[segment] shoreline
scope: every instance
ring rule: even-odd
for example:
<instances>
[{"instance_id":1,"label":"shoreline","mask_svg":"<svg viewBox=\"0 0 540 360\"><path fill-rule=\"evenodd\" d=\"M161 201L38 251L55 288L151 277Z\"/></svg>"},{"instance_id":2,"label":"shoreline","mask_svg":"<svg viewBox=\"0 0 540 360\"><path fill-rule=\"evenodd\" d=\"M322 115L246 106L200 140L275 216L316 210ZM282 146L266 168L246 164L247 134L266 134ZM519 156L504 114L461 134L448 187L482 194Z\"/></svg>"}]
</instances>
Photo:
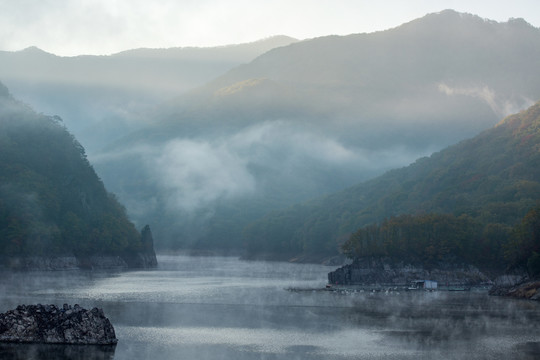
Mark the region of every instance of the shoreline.
<instances>
[{"instance_id":1,"label":"shoreline","mask_svg":"<svg viewBox=\"0 0 540 360\"><path fill-rule=\"evenodd\" d=\"M77 257L73 255L45 256L30 256L0 257L0 271L56 271L113 269L118 270L141 269L149 269L157 267L157 259L155 255L143 253L134 253L136 254L114 255L97 255L81 257Z\"/></svg>"}]
</instances>

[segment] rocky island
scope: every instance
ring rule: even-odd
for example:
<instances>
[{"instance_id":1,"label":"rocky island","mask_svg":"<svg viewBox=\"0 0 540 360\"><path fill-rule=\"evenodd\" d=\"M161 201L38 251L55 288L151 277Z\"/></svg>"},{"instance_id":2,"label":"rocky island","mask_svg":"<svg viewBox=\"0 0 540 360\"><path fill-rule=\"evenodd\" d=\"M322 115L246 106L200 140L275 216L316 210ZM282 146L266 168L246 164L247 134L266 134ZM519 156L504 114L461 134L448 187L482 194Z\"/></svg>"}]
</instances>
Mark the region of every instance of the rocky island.
<instances>
[{"instance_id":1,"label":"rocky island","mask_svg":"<svg viewBox=\"0 0 540 360\"><path fill-rule=\"evenodd\" d=\"M118 342L112 325L101 309L95 308L88 310L77 305L71 306L65 303L61 308L54 305L21 305L14 309L0 315L0 342L15 343L39 343L62 344L97 345L112 345Z\"/></svg>"}]
</instances>

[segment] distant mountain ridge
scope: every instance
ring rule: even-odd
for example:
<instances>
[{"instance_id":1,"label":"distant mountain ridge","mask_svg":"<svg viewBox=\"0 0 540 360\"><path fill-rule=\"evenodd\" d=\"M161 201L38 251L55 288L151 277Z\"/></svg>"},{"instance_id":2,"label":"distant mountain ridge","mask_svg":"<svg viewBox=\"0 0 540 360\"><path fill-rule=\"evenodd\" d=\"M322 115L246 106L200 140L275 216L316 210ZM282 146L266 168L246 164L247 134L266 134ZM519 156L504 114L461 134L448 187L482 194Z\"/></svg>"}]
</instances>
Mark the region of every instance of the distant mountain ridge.
<instances>
[{"instance_id":1,"label":"distant mountain ridge","mask_svg":"<svg viewBox=\"0 0 540 360\"><path fill-rule=\"evenodd\" d=\"M435 115L428 101L436 101L436 105L445 105L441 110L447 110L448 96L462 96L480 99L495 112L497 117L508 115L527 104L531 105L539 95L539 85L528 77L537 69L534 60L540 57L539 30L520 19L515 19L503 24L483 19L477 16L447 10L440 13L430 14L390 30L373 33L323 37L272 50L248 64L237 67L208 85L207 92L214 93L216 89L253 78L263 78L275 82L292 91L310 95L308 106L314 103L324 105L321 109L338 121L342 115L385 118L373 112L385 113L384 109L373 109L369 102L379 105L382 96L386 105L399 109L407 104L403 100L416 102L422 116ZM516 108L503 110L505 102L515 104ZM278 95L267 100L274 102L281 100ZM405 88L409 92L405 100L402 92ZM504 73L511 69L512 77ZM393 117L401 115L394 111Z\"/></svg>"},{"instance_id":2,"label":"distant mountain ridge","mask_svg":"<svg viewBox=\"0 0 540 360\"><path fill-rule=\"evenodd\" d=\"M0 75L9 80L24 80L35 84L46 80L49 84L62 83L71 83L89 86L99 84L119 88L142 91L177 95L191 87L203 85L205 81L195 80L199 76L209 80L232 67L249 61L272 48L291 44L298 40L285 36L275 36L250 43L205 48L189 47L166 48L160 49L145 48L128 50L109 55L84 55L64 57L52 54L33 46L19 51L0 51L0 58L4 66L0 71ZM208 71L206 75L197 74L197 71ZM211 70L212 64L215 69Z\"/></svg>"},{"instance_id":3,"label":"distant mountain ridge","mask_svg":"<svg viewBox=\"0 0 540 360\"><path fill-rule=\"evenodd\" d=\"M56 56L34 47L15 52L0 51L0 78L18 98L40 109L46 113L57 114L66 119L66 124L91 153L146 123L147 111L155 105L171 97L175 97L188 90L200 86L233 67L249 61L276 46L290 45L298 40L285 36L277 36L250 43L217 47L201 48L136 49L106 56L85 55L69 57Z\"/></svg>"}]
</instances>

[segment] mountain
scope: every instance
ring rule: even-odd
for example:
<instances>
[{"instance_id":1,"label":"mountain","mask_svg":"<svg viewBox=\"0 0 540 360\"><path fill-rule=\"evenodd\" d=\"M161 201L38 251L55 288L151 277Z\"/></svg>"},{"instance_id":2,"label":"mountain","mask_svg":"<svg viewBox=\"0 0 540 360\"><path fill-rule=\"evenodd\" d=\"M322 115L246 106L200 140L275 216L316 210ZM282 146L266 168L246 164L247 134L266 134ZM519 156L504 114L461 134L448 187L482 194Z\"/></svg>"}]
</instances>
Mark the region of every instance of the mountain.
<instances>
[{"instance_id":1,"label":"mountain","mask_svg":"<svg viewBox=\"0 0 540 360\"><path fill-rule=\"evenodd\" d=\"M357 247L348 243L351 234L362 228L364 232L371 231L368 225L379 224L385 229L410 229L427 222L439 222L439 229L452 229L457 234L456 225L462 232L467 227L475 230L468 231L471 236L477 229L486 246L478 242L470 247L479 250L489 248L498 253L483 254L501 260L503 250L501 238L507 241L513 227L518 225L529 210L540 204L540 101L526 110L506 118L494 127L476 136L421 159L406 167L390 171L381 176L332 195L276 212L250 225L244 234L251 253L268 252L287 254L306 253L332 254L337 253L339 245L345 243L351 254L357 252ZM415 220L402 215L417 216ZM446 237L450 235L441 233L438 237Z\"/></svg>"},{"instance_id":2,"label":"mountain","mask_svg":"<svg viewBox=\"0 0 540 360\"><path fill-rule=\"evenodd\" d=\"M140 126L146 120L139 115L164 99L176 96L196 86L200 86L236 66L250 61L259 55L275 47L287 45L297 40L284 36L276 36L251 43L208 48L135 49L107 56L88 56L60 57L34 47L15 52L0 51L0 77L17 97L48 113L58 114L67 120L66 124L90 152L97 150L109 142Z\"/></svg>"},{"instance_id":3,"label":"mountain","mask_svg":"<svg viewBox=\"0 0 540 360\"><path fill-rule=\"evenodd\" d=\"M155 265L151 236L148 227L144 232L144 238L127 218L124 209L112 194L108 193L88 161L83 147L66 129L59 117L37 114L27 106L13 99L6 87L0 82L0 264L10 263L11 259L30 256L47 258L51 257L74 256L80 259L96 256L110 256L121 257L126 264L134 267Z\"/></svg>"},{"instance_id":4,"label":"mountain","mask_svg":"<svg viewBox=\"0 0 540 360\"><path fill-rule=\"evenodd\" d=\"M540 53L540 31L519 18L500 23L448 10L418 19L389 30L368 34L322 37L271 50L248 64L239 66L213 81L190 97L181 99L171 111L176 111L180 107L189 114L190 103L199 110L200 102L210 111L218 112L225 128L248 124L265 119L287 118L335 134L344 142L371 148L385 147L391 141L409 147L414 146L424 149L439 145L444 138L448 145L463 138L464 133L470 136L492 125L502 117L531 105L540 97L540 85L532 79ZM192 125L192 117L166 116L170 122ZM215 119L210 117L209 127L215 126Z\"/></svg>"},{"instance_id":5,"label":"mountain","mask_svg":"<svg viewBox=\"0 0 540 360\"><path fill-rule=\"evenodd\" d=\"M219 248L243 246L241 233L244 226L269 212L343 189L381 174L390 169L403 166L493 126L504 116L528 107L540 98L540 31L519 18L500 23L448 10L423 17L389 30L374 33L323 37L299 42L270 50L247 64L241 65L201 87L160 105L148 116L152 119L147 126L114 143L92 159L100 175L126 205L133 219L152 217L159 223L164 246ZM294 218L284 218L279 223L293 222ZM326 233L322 232L315 235L326 239Z\"/></svg>"}]
</instances>

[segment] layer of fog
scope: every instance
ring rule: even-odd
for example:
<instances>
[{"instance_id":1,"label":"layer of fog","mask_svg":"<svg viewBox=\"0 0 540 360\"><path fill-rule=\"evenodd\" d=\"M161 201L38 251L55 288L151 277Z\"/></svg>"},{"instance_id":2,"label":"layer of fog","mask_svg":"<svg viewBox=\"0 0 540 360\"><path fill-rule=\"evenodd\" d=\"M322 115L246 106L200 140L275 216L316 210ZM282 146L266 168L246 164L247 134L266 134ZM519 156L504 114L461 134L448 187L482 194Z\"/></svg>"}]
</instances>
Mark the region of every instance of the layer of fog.
<instances>
[{"instance_id":1,"label":"layer of fog","mask_svg":"<svg viewBox=\"0 0 540 360\"><path fill-rule=\"evenodd\" d=\"M89 157L98 170L106 167L108 163L114 164L139 158L139 165L145 169L144 173L157 189L156 194L164 194L162 199L169 210L186 213L212 208L218 201L267 196L279 186L289 199L288 203L305 200L310 197L341 189L378 174L385 170L409 163L419 157L430 153L433 149L409 149L400 144L375 151L368 148L362 148L348 145L332 134L324 134L315 128L311 130L288 121L269 121L242 129L235 133L212 137L186 138L174 138L163 143L154 145L146 144L118 151L108 152ZM137 209L152 209L152 198L135 206L136 199L131 194L122 192L122 185L112 189L119 192L120 197L127 205L130 212L137 214Z\"/></svg>"}]
</instances>

